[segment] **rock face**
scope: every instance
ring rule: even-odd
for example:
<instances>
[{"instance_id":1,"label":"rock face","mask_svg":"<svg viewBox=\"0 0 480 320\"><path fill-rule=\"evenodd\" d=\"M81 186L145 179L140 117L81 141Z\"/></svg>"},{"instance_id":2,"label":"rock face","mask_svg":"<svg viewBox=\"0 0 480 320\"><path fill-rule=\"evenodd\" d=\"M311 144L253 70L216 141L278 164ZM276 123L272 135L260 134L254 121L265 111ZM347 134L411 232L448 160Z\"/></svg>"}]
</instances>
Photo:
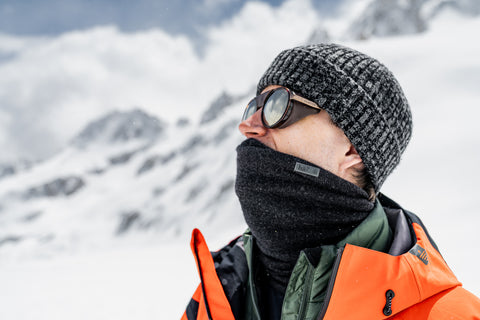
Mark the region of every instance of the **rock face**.
<instances>
[{"instance_id":1,"label":"rock face","mask_svg":"<svg viewBox=\"0 0 480 320\"><path fill-rule=\"evenodd\" d=\"M351 23L344 36L346 39L363 40L373 37L382 37L411 34L419 33L425 31L428 27L429 21L445 11L453 11L459 14L469 16L476 16L480 14L480 1L476 0L373 0L368 5L364 11Z\"/></svg>"},{"instance_id":2,"label":"rock face","mask_svg":"<svg viewBox=\"0 0 480 320\"><path fill-rule=\"evenodd\" d=\"M17 174L17 173L28 169L32 166L34 165L34 163L29 161L23 160L19 160L15 163L0 163L0 180L9 176Z\"/></svg>"},{"instance_id":3,"label":"rock face","mask_svg":"<svg viewBox=\"0 0 480 320\"><path fill-rule=\"evenodd\" d=\"M426 29L426 23L421 14L421 10L424 0L374 0L369 4L365 10L351 25L348 30L348 38L352 38L358 40L367 39L373 36L383 37L395 35L412 34L422 32Z\"/></svg>"},{"instance_id":4,"label":"rock face","mask_svg":"<svg viewBox=\"0 0 480 320\"><path fill-rule=\"evenodd\" d=\"M16 173L16 168L14 165L8 164L2 164L4 165L0 165L0 179L2 179L4 177L12 175Z\"/></svg>"},{"instance_id":5,"label":"rock face","mask_svg":"<svg viewBox=\"0 0 480 320\"><path fill-rule=\"evenodd\" d=\"M225 92L222 92L210 105L206 111L202 115L200 123L203 124L207 123L215 119L220 115L222 114L223 109L224 109L231 105L234 101L234 97L229 94Z\"/></svg>"},{"instance_id":6,"label":"rock face","mask_svg":"<svg viewBox=\"0 0 480 320\"><path fill-rule=\"evenodd\" d=\"M165 124L157 118L149 115L140 109L136 109L129 112L123 112L115 111L87 125L72 142L76 147L84 147L90 144L104 143L108 144L125 142L133 140L144 140L148 142L153 142L162 134L165 129Z\"/></svg>"},{"instance_id":7,"label":"rock face","mask_svg":"<svg viewBox=\"0 0 480 320\"><path fill-rule=\"evenodd\" d=\"M27 200L34 198L44 197L48 197L69 196L73 194L83 187L85 183L82 178L73 176L70 177L58 178L54 180L38 186L32 187L25 192L23 196L24 199Z\"/></svg>"}]
</instances>

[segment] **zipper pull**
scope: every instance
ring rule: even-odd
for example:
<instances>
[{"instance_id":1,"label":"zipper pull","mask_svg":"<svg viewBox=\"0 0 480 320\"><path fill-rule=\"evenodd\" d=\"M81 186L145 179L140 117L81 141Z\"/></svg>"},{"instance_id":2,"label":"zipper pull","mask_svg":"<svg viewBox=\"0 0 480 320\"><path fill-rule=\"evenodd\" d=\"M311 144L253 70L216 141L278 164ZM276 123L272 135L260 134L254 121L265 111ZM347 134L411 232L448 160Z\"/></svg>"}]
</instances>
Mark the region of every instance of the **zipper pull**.
<instances>
[{"instance_id":1,"label":"zipper pull","mask_svg":"<svg viewBox=\"0 0 480 320\"><path fill-rule=\"evenodd\" d=\"M395 296L395 294L393 290L387 290L386 293L386 302L385 306L383 310L383 314L386 316L390 316L392 313L391 304L392 306L392 300Z\"/></svg>"}]
</instances>

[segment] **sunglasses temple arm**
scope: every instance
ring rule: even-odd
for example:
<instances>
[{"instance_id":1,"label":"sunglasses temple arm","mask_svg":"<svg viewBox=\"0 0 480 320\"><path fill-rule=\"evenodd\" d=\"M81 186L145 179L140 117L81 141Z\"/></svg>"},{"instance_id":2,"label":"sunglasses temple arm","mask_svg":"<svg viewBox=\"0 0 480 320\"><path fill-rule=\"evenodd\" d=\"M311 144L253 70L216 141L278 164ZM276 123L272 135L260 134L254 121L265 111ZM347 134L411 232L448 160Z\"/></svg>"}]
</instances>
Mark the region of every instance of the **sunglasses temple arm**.
<instances>
[{"instance_id":1,"label":"sunglasses temple arm","mask_svg":"<svg viewBox=\"0 0 480 320\"><path fill-rule=\"evenodd\" d=\"M306 106L306 105L294 100L290 100L294 103L291 107L291 113L288 117L287 120L280 125L279 128L283 128L288 126L294 123L307 116L319 113L322 109L318 109Z\"/></svg>"}]
</instances>

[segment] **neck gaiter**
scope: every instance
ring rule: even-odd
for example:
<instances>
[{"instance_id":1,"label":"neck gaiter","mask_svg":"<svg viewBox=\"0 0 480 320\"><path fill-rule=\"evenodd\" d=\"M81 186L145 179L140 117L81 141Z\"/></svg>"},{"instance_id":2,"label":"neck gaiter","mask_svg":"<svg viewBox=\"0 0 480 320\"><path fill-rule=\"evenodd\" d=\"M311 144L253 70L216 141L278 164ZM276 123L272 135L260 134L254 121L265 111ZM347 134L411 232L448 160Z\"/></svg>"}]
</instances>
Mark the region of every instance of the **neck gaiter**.
<instances>
[{"instance_id":1,"label":"neck gaiter","mask_svg":"<svg viewBox=\"0 0 480 320\"><path fill-rule=\"evenodd\" d=\"M301 250L336 243L344 238L367 217L374 207L374 203L368 201L368 194L361 188L317 166L296 157L275 151L254 139L247 139L237 147L237 173L235 189L241 205L246 222L254 237L260 266L268 275L271 285L279 291L285 291L291 273Z\"/></svg>"}]
</instances>

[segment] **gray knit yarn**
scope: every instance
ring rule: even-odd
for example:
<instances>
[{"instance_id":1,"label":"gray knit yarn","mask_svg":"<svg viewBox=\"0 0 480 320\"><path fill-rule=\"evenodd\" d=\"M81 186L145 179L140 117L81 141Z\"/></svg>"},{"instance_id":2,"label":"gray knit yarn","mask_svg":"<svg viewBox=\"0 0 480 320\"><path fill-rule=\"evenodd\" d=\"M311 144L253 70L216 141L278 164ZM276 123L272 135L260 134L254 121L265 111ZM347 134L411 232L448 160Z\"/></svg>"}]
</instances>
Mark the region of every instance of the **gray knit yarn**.
<instances>
[{"instance_id":1,"label":"gray knit yarn","mask_svg":"<svg viewBox=\"0 0 480 320\"><path fill-rule=\"evenodd\" d=\"M315 102L329 114L332 119L345 133L360 155L377 192L387 177L399 163L401 155L409 142L412 130L412 121L411 112L406 98L398 82L390 71L378 61L364 54L349 48L334 44L320 44L298 47L283 51L277 56L260 80L257 87L257 95L268 85L278 85L285 86L304 97Z\"/></svg>"}]
</instances>

